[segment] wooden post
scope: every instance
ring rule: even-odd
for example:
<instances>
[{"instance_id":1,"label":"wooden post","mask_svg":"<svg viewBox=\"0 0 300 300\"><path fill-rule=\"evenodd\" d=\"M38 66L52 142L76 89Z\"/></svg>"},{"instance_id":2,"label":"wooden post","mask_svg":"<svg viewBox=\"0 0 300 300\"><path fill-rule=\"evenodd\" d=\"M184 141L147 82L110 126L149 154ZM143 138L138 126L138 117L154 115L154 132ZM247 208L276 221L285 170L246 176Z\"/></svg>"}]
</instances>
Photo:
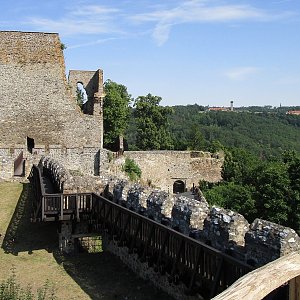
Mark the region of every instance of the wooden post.
<instances>
[{"instance_id":1,"label":"wooden post","mask_svg":"<svg viewBox=\"0 0 300 300\"><path fill-rule=\"evenodd\" d=\"M289 281L289 300L295 300L300 299L300 276L298 276Z\"/></svg>"},{"instance_id":2,"label":"wooden post","mask_svg":"<svg viewBox=\"0 0 300 300\"><path fill-rule=\"evenodd\" d=\"M63 220L63 216L64 204L64 196L65 195L61 194L60 203L60 220Z\"/></svg>"},{"instance_id":3,"label":"wooden post","mask_svg":"<svg viewBox=\"0 0 300 300\"><path fill-rule=\"evenodd\" d=\"M42 203L42 221L44 221L45 215L44 216L45 208L45 202L44 204L45 199L42 195L41 199Z\"/></svg>"},{"instance_id":4,"label":"wooden post","mask_svg":"<svg viewBox=\"0 0 300 300\"><path fill-rule=\"evenodd\" d=\"M79 200L79 195L77 192L76 197L76 217L77 221L80 221L79 214L79 204L80 198Z\"/></svg>"}]
</instances>

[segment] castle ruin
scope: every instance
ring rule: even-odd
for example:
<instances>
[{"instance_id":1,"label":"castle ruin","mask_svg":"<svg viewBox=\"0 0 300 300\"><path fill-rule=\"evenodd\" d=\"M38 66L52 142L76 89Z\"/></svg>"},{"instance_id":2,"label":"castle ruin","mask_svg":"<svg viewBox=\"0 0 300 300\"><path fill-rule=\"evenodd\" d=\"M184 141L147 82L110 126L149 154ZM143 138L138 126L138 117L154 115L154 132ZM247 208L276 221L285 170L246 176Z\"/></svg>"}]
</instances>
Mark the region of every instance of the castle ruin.
<instances>
[{"instance_id":1,"label":"castle ruin","mask_svg":"<svg viewBox=\"0 0 300 300\"><path fill-rule=\"evenodd\" d=\"M103 95L103 70L91 71L70 71L68 83L66 79L64 59L61 41L57 33L21 32L11 32L1 31L0 36L0 98L1 102L0 117L0 178L8 179L16 175L26 175L34 158L39 159L40 155L47 154L64 161L69 165L68 160L72 160L72 164L78 165L82 164L87 166L85 171L92 174L98 174L99 151L103 146L103 117L102 113ZM88 112L84 114L76 102L76 84L79 80L85 84L88 95Z\"/></svg>"}]
</instances>

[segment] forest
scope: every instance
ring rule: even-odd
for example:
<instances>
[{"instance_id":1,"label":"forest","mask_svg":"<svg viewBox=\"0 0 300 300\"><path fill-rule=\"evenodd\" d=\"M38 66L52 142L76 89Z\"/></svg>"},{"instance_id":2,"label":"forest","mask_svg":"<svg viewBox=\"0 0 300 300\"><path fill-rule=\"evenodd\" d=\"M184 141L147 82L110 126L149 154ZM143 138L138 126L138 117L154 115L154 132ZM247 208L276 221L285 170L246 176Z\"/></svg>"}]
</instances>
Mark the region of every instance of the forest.
<instances>
[{"instance_id":1,"label":"forest","mask_svg":"<svg viewBox=\"0 0 300 300\"><path fill-rule=\"evenodd\" d=\"M294 229L300 234L300 116L285 114L289 110L299 110L300 107L285 107L273 108L269 106L236 108L232 111L209 111L208 107L204 107L198 104L182 106L164 107L160 105L161 97L151 95L141 96L134 100L130 98L126 89L125 98L126 115L122 112L122 130L117 130L114 136L115 140L120 133L125 137L127 150L193 150L217 152L223 152L225 159L222 171L222 181L215 184L207 182L199 182L199 186L210 204L234 210L242 214L251 222L256 218L262 218ZM106 110L114 110L114 105L104 107L104 116ZM109 91L114 83L110 82L106 97L109 97ZM106 146L112 146L111 139ZM106 125L106 121L104 119L104 130Z\"/></svg>"}]
</instances>

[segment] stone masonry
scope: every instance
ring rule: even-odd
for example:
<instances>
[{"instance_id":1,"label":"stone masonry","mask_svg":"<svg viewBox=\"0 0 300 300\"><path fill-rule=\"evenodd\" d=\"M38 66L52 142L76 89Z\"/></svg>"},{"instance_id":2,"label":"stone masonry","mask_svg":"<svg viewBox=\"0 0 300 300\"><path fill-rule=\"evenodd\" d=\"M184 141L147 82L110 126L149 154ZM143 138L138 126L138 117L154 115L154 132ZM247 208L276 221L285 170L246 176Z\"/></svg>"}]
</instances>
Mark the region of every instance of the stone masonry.
<instances>
[{"instance_id":1,"label":"stone masonry","mask_svg":"<svg viewBox=\"0 0 300 300\"><path fill-rule=\"evenodd\" d=\"M134 160L138 165L142 172L142 181L146 183L150 181L152 185L172 194L174 182L179 180L183 183L186 189L190 189L193 185L198 186L199 180L205 180L211 182L217 182L221 180L221 167L223 163L223 155L219 154L213 154L208 152L196 151L125 151L124 156Z\"/></svg>"},{"instance_id":2,"label":"stone masonry","mask_svg":"<svg viewBox=\"0 0 300 300\"><path fill-rule=\"evenodd\" d=\"M45 154L52 154L50 150L57 147L68 153L70 157L75 154L84 152L83 147L91 149L90 156L97 159L97 154L102 147L103 127L102 105L103 95L103 70L84 72L71 72L69 77L71 81L68 86L65 74L64 58L60 40L58 34L53 33L4 31L0 31L0 38L0 133L1 137L0 144L0 172L1 178L11 178L14 172L13 163L19 154L15 149L23 148L25 160L32 160L30 148L42 149ZM91 109L88 114L83 114L77 103L74 94L74 86L77 81L82 81L88 86L89 98ZM93 173L94 165L89 173Z\"/></svg>"}]
</instances>

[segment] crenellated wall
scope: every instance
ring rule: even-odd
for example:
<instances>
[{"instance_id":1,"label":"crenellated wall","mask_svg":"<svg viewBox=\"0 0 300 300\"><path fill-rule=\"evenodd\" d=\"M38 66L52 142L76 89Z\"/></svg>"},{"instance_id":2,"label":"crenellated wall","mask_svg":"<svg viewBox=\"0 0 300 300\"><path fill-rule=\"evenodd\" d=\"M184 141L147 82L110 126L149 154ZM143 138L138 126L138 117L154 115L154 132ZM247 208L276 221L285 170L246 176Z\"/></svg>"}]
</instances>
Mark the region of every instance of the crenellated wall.
<instances>
[{"instance_id":1,"label":"crenellated wall","mask_svg":"<svg viewBox=\"0 0 300 300\"><path fill-rule=\"evenodd\" d=\"M63 186L64 192L82 192L93 191L103 195L109 199L127 208L192 237L205 243L240 260L257 267L265 264L282 256L295 251L300 252L300 238L294 230L265 220L257 219L251 224L240 214L231 210L215 207L210 207L201 192L191 193L189 196L180 194L172 194L135 183L110 177L94 178L94 185L87 186L86 182L93 182L91 178L83 177L78 181L75 177L68 174L61 164L52 159L46 157L41 160L40 164L50 170L56 179L57 185Z\"/></svg>"},{"instance_id":2,"label":"crenellated wall","mask_svg":"<svg viewBox=\"0 0 300 300\"><path fill-rule=\"evenodd\" d=\"M197 194L187 197L183 195L172 195L160 190L153 190L134 184L122 180L109 185L110 190L106 189L105 196L110 197L113 201L118 203L159 222L205 243L240 260L255 266L260 266L265 264L282 256L295 251L300 251L300 238L294 230L265 220L257 219L251 224L241 215L236 212L226 209L215 207L210 207L202 195ZM131 205L133 201L136 205Z\"/></svg>"}]
</instances>

